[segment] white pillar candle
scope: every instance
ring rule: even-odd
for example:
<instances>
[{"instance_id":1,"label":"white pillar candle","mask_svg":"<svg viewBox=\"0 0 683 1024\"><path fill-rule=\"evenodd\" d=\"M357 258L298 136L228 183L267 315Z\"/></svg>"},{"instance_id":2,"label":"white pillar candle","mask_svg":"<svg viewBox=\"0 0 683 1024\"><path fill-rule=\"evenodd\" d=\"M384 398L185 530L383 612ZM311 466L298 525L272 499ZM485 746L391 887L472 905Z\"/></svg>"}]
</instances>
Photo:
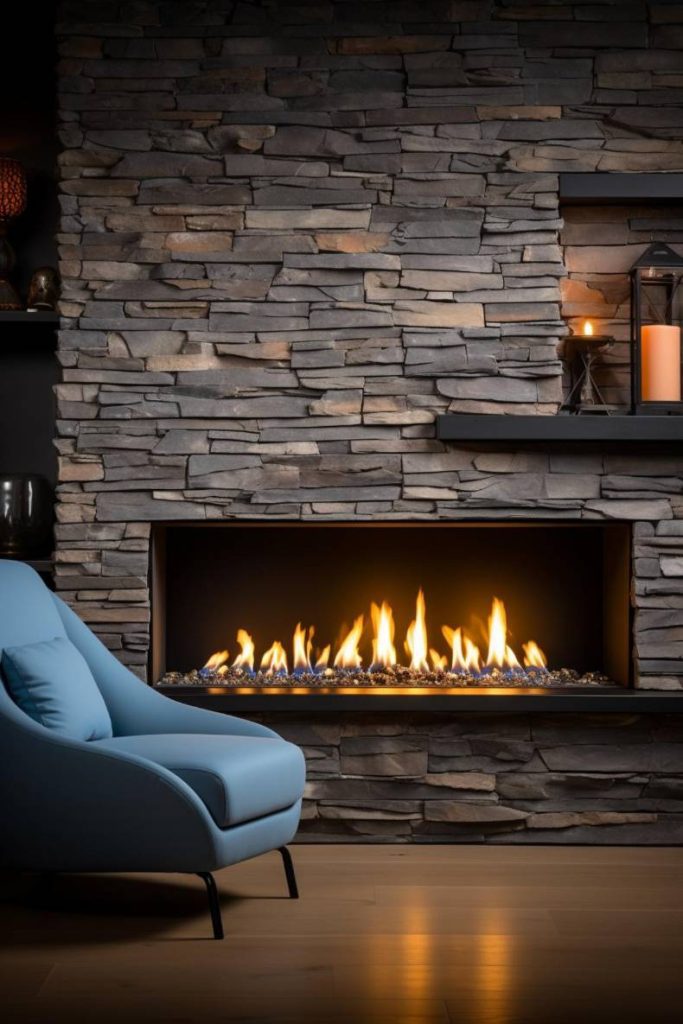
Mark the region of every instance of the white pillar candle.
<instances>
[{"instance_id":1,"label":"white pillar candle","mask_svg":"<svg viewBox=\"0 0 683 1024\"><path fill-rule=\"evenodd\" d=\"M679 327L668 325L647 325L642 328L641 335L641 400L646 401L677 402L681 401L681 332Z\"/></svg>"}]
</instances>

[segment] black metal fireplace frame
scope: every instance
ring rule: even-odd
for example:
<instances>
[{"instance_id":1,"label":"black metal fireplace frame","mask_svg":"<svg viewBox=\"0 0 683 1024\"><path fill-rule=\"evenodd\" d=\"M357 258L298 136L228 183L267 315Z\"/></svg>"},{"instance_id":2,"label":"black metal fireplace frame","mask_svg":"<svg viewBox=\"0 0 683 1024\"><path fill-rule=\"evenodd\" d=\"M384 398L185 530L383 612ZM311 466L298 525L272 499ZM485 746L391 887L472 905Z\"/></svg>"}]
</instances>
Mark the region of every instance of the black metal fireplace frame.
<instances>
[{"instance_id":1,"label":"black metal fireplace frame","mask_svg":"<svg viewBox=\"0 0 683 1024\"><path fill-rule=\"evenodd\" d=\"M496 688L490 687L425 689L350 687L293 688L288 686L252 687L189 686L171 685L159 687L164 693L182 701L226 712L242 713L274 711L308 712L327 711L393 711L407 709L440 712L458 710L481 711L586 711L656 712L683 710L683 692L633 690L629 667L629 686L541 688ZM173 521L156 523L152 533L150 575L150 590L152 605L152 636L149 679L153 682L159 678L165 647L163 603L166 583L164 578L166 533L168 528L180 526L201 529L248 526L313 526L324 529L329 523L255 519L224 522ZM616 575L623 574L618 586L625 587L624 573L628 574L627 594L630 584L632 552L631 523L607 522L599 524L614 538L622 530L613 570ZM348 522L335 524L362 528L398 525L422 527L467 526L501 526L500 520L471 518L465 520ZM522 526L596 526L595 521L522 519L506 523L507 527ZM627 626L630 647L632 637L632 611L629 605ZM624 532L628 527L628 546L624 547Z\"/></svg>"}]
</instances>

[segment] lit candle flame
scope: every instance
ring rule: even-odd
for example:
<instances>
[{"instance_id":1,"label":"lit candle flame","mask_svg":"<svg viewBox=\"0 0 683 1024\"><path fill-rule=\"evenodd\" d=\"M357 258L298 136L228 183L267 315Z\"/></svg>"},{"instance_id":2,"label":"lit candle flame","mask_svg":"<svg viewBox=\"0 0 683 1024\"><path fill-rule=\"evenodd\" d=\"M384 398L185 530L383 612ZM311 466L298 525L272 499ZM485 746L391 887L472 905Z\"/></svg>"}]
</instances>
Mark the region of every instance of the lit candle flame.
<instances>
[{"instance_id":1,"label":"lit candle flame","mask_svg":"<svg viewBox=\"0 0 683 1024\"><path fill-rule=\"evenodd\" d=\"M356 618L352 627L340 646L334 660L334 666L338 668L360 668L362 664L362 659L358 647L362 636L365 616L361 615Z\"/></svg>"},{"instance_id":2,"label":"lit candle flame","mask_svg":"<svg viewBox=\"0 0 683 1024\"><path fill-rule=\"evenodd\" d=\"M372 641L372 661L371 670L390 667L396 665L397 661L396 649L393 642L395 631L392 609L388 603L383 601L380 607L374 601L371 606L371 616L374 633Z\"/></svg>"},{"instance_id":3,"label":"lit candle flame","mask_svg":"<svg viewBox=\"0 0 683 1024\"><path fill-rule=\"evenodd\" d=\"M240 652L233 663L233 668L240 670L246 670L253 671L255 650L252 638L244 629L239 629L237 633L237 641L241 648Z\"/></svg>"},{"instance_id":4,"label":"lit candle flame","mask_svg":"<svg viewBox=\"0 0 683 1024\"><path fill-rule=\"evenodd\" d=\"M583 327L583 332L582 332L584 336L593 336L594 330L591 320L585 320Z\"/></svg>"},{"instance_id":5,"label":"lit candle flame","mask_svg":"<svg viewBox=\"0 0 683 1024\"><path fill-rule=\"evenodd\" d=\"M417 594L416 607L416 617L409 625L405 643L406 650L411 655L410 668L414 671L429 671L429 665L427 660L428 644L426 622L426 612L424 595L421 588Z\"/></svg>"}]
</instances>

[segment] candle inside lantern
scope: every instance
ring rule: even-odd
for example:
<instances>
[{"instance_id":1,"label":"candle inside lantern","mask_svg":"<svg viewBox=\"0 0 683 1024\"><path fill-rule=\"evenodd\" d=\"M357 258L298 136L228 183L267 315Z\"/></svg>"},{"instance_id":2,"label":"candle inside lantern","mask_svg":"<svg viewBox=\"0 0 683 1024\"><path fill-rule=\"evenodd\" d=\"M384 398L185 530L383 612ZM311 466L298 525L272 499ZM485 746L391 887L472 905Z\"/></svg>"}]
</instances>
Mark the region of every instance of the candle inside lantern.
<instances>
[{"instance_id":1,"label":"candle inside lantern","mask_svg":"<svg viewBox=\"0 0 683 1024\"><path fill-rule=\"evenodd\" d=\"M681 398L681 331L677 326L658 324L644 326L641 331L641 399L645 401L680 402Z\"/></svg>"}]
</instances>

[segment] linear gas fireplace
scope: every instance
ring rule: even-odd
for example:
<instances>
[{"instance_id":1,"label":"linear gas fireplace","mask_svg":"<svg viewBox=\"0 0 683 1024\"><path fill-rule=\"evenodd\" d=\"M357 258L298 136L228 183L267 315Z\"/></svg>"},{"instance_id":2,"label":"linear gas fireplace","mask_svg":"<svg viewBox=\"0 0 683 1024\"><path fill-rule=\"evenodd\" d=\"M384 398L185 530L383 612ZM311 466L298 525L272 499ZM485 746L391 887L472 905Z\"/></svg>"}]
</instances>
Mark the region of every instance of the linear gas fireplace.
<instances>
[{"instance_id":1,"label":"linear gas fireplace","mask_svg":"<svg viewBox=\"0 0 683 1024\"><path fill-rule=\"evenodd\" d=\"M384 523L255 523L155 525L152 549L152 681L165 686L198 687L221 693L304 691L314 694L356 691L378 694L408 690L429 693L468 689L590 690L628 686L631 681L630 571L630 526L623 523L530 522Z\"/></svg>"}]
</instances>

